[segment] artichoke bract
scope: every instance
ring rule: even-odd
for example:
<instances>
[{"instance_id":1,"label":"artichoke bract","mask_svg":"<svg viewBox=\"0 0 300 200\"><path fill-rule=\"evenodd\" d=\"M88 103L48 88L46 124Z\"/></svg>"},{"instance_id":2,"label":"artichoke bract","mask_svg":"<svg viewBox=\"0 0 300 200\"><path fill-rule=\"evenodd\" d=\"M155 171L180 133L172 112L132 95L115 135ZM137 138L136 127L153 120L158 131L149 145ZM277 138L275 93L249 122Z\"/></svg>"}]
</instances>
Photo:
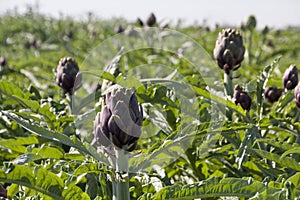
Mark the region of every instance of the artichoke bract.
<instances>
[{"instance_id":1,"label":"artichoke bract","mask_svg":"<svg viewBox=\"0 0 300 200\"><path fill-rule=\"evenodd\" d=\"M300 108L300 85L297 85L294 92L295 102L298 108Z\"/></svg>"},{"instance_id":2,"label":"artichoke bract","mask_svg":"<svg viewBox=\"0 0 300 200\"><path fill-rule=\"evenodd\" d=\"M282 93L282 89L274 87L268 87L270 88L266 88L264 91L264 95L265 99L271 103L273 103L279 100L280 97Z\"/></svg>"},{"instance_id":3,"label":"artichoke bract","mask_svg":"<svg viewBox=\"0 0 300 200\"><path fill-rule=\"evenodd\" d=\"M285 89L290 90L294 89L297 86L298 82L298 70L295 64L291 64L293 65L290 65L288 69L286 69L282 78L282 82L284 86Z\"/></svg>"},{"instance_id":4,"label":"artichoke bract","mask_svg":"<svg viewBox=\"0 0 300 200\"><path fill-rule=\"evenodd\" d=\"M154 14L155 13L150 13L150 14L146 21L147 26L151 27L156 24L156 18Z\"/></svg>"},{"instance_id":5,"label":"artichoke bract","mask_svg":"<svg viewBox=\"0 0 300 200\"><path fill-rule=\"evenodd\" d=\"M225 71L228 75L230 70L239 68L240 65L244 58L245 48L243 44L243 40L242 36L239 31L238 31L234 29L223 29L223 31L219 33L219 34L214 50L214 58L217 62L219 67ZM233 67L238 66L235 68Z\"/></svg>"},{"instance_id":6,"label":"artichoke bract","mask_svg":"<svg viewBox=\"0 0 300 200\"><path fill-rule=\"evenodd\" d=\"M239 104L240 104L243 109L249 111L251 107L252 101L251 97L250 97L246 91L245 93L239 85L238 84L235 88L234 95L234 101L236 105Z\"/></svg>"},{"instance_id":7,"label":"artichoke bract","mask_svg":"<svg viewBox=\"0 0 300 200\"><path fill-rule=\"evenodd\" d=\"M142 107L138 103L134 90L122 87L116 86L118 87L113 86L111 90L106 95L104 104L100 112L96 116L94 124L94 133L96 141L100 144L106 147L112 146L128 151L132 151L136 148L138 140L141 134L142 123L143 119L143 114Z\"/></svg>"},{"instance_id":8,"label":"artichoke bract","mask_svg":"<svg viewBox=\"0 0 300 200\"><path fill-rule=\"evenodd\" d=\"M65 58L61 58L57 67L56 81L57 85L61 87L63 89L65 93L73 94L75 90L76 90L80 87L81 83L82 76L79 73L79 68L77 63L74 58L70 57L63 57Z\"/></svg>"}]
</instances>

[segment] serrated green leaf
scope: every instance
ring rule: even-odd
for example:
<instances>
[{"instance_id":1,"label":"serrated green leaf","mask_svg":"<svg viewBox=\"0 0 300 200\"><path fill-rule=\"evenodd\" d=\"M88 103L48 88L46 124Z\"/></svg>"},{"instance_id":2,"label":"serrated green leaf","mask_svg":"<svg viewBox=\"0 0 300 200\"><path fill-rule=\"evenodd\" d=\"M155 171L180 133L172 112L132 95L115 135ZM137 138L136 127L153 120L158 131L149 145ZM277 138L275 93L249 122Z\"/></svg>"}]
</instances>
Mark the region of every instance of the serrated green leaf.
<instances>
[{"instance_id":1,"label":"serrated green leaf","mask_svg":"<svg viewBox=\"0 0 300 200\"><path fill-rule=\"evenodd\" d=\"M295 144L292 145L285 142L279 142L273 139L259 138L255 140L257 141L255 142L263 142L273 146L277 148L279 148L285 151L287 151L296 147Z\"/></svg>"},{"instance_id":2,"label":"serrated green leaf","mask_svg":"<svg viewBox=\"0 0 300 200\"><path fill-rule=\"evenodd\" d=\"M63 151L59 149L54 147L44 146L41 148L39 148L39 150L36 154L42 157L43 158L60 159L62 159L64 157L64 153Z\"/></svg>"},{"instance_id":3,"label":"serrated green leaf","mask_svg":"<svg viewBox=\"0 0 300 200\"><path fill-rule=\"evenodd\" d=\"M262 193L266 191L269 193L274 193L282 190L278 188L267 187L265 184L251 179L227 178L221 179L213 178L208 180L202 181L198 183L181 186L177 185L165 187L152 197L153 200L159 199L172 200L190 200L198 198L214 198L228 196L232 197L249 198L253 197L258 194Z\"/></svg>"},{"instance_id":4,"label":"serrated green leaf","mask_svg":"<svg viewBox=\"0 0 300 200\"><path fill-rule=\"evenodd\" d=\"M75 148L79 150L92 156L99 161L103 161L107 159L102 155L100 156L94 148L88 144L85 144L80 141L75 137L72 138L74 139L71 139L65 135L53 132L42 127L38 126L23 119L17 115L12 113L4 112L3 113L11 119L15 121L26 129L35 134L39 136L44 137L51 140L57 141L61 143ZM85 148L86 145L89 149Z\"/></svg>"},{"instance_id":5,"label":"serrated green leaf","mask_svg":"<svg viewBox=\"0 0 300 200\"><path fill-rule=\"evenodd\" d=\"M71 186L73 187L69 187L62 192L62 196L64 200L72 200L76 199L85 200L90 200L90 198L86 193L82 192L82 191L79 187L75 186Z\"/></svg>"},{"instance_id":6,"label":"serrated green leaf","mask_svg":"<svg viewBox=\"0 0 300 200\"><path fill-rule=\"evenodd\" d=\"M57 176L53 173L50 172L46 170L42 167L37 167L33 169L28 166L22 165L12 165L14 166L10 166L10 170L5 172L2 170L0 170L0 181L8 183L14 183L20 185L25 186L32 189L47 195L55 199L62 200L63 200L61 194L63 190L64 185L62 180Z\"/></svg>"},{"instance_id":7,"label":"serrated green leaf","mask_svg":"<svg viewBox=\"0 0 300 200\"><path fill-rule=\"evenodd\" d=\"M289 91L286 92L288 93L285 93L281 96L276 105L276 106L273 107L271 112L273 113L280 112L288 105L294 100L294 95L293 91L289 90Z\"/></svg>"},{"instance_id":8,"label":"serrated green leaf","mask_svg":"<svg viewBox=\"0 0 300 200\"><path fill-rule=\"evenodd\" d=\"M242 142L238 152L236 162L237 160L238 165L238 169L240 169L242 165L243 160L246 152L250 145L251 146L252 146L251 142L254 137L258 132L258 128L256 126L252 126L250 130L245 131L245 136L243 141Z\"/></svg>"},{"instance_id":9,"label":"serrated green leaf","mask_svg":"<svg viewBox=\"0 0 300 200\"><path fill-rule=\"evenodd\" d=\"M15 98L14 99L18 101L19 103L25 107L30 109L35 112L37 112L40 107L40 105L38 101L32 100L27 99L23 98L13 95L11 96Z\"/></svg>"},{"instance_id":10,"label":"serrated green leaf","mask_svg":"<svg viewBox=\"0 0 300 200\"><path fill-rule=\"evenodd\" d=\"M22 90L14 84L11 82L4 81L0 81L0 92L5 94L8 95L13 96L13 95L17 97L23 98L24 96L24 94Z\"/></svg>"},{"instance_id":11,"label":"serrated green leaf","mask_svg":"<svg viewBox=\"0 0 300 200\"><path fill-rule=\"evenodd\" d=\"M275 65L279 63L280 59L280 58L273 60L273 63L265 67L263 71L260 74L260 75L257 80L257 90L256 94L257 98L257 113L260 120L262 117L261 115L263 107L263 97L264 89L265 89Z\"/></svg>"},{"instance_id":12,"label":"serrated green leaf","mask_svg":"<svg viewBox=\"0 0 300 200\"><path fill-rule=\"evenodd\" d=\"M286 182L290 182L294 184L294 187L295 185L298 189L300 186L300 172L297 172L297 173L287 179Z\"/></svg>"},{"instance_id":13,"label":"serrated green leaf","mask_svg":"<svg viewBox=\"0 0 300 200\"><path fill-rule=\"evenodd\" d=\"M25 153L26 151L26 147L22 145L25 145L38 144L39 142L36 136L31 136L29 137L19 137L15 139L1 139L0 144L0 148L6 148L19 153Z\"/></svg>"},{"instance_id":14,"label":"serrated green leaf","mask_svg":"<svg viewBox=\"0 0 300 200\"><path fill-rule=\"evenodd\" d=\"M294 153L300 154L300 147L296 147L291 149L290 149L284 152L281 156L281 158L282 158L290 154L296 154Z\"/></svg>"},{"instance_id":15,"label":"serrated green leaf","mask_svg":"<svg viewBox=\"0 0 300 200\"><path fill-rule=\"evenodd\" d=\"M110 81L115 81L115 79L114 75L108 72L104 71L103 71L101 75L102 78L107 80Z\"/></svg>"},{"instance_id":16,"label":"serrated green leaf","mask_svg":"<svg viewBox=\"0 0 300 200\"><path fill-rule=\"evenodd\" d=\"M279 164L284 167L297 170L300 170L300 166L299 163L292 158L286 157L281 157L281 156L274 153L271 153L267 151L263 150L256 149L250 148L249 147L249 151L254 154L267 159L275 162Z\"/></svg>"},{"instance_id":17,"label":"serrated green leaf","mask_svg":"<svg viewBox=\"0 0 300 200\"><path fill-rule=\"evenodd\" d=\"M197 87L193 87L195 91L199 95L205 97L205 98L213 101L219 104L226 106L230 109L234 111L244 118L245 120L246 118L248 122L249 120L247 118L245 110L239 105L234 104L232 101L225 99L224 99L209 92L203 89Z\"/></svg>"}]
</instances>

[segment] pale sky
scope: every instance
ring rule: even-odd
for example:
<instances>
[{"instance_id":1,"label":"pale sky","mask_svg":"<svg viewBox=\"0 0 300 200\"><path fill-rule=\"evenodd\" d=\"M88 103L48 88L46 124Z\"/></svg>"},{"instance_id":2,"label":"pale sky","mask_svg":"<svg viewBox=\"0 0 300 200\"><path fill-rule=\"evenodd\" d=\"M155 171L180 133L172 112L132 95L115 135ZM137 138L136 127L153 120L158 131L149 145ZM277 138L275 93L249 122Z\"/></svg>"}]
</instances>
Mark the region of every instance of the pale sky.
<instances>
[{"instance_id":1,"label":"pale sky","mask_svg":"<svg viewBox=\"0 0 300 200\"><path fill-rule=\"evenodd\" d=\"M59 16L59 12L79 18L85 17L87 12L92 12L98 16L103 18L120 17L124 17L131 21L135 21L138 16L145 21L150 12L154 12L157 17L158 21L165 19L175 23L179 18L185 20L187 24L193 24L196 20L200 23L207 19L207 24L214 26L215 23L224 24L224 23L237 26L251 14L256 16L258 23L258 27L262 28L266 25L273 27L284 27L288 25L300 26L300 0L244 0L210 0L206 1L196 0L186 0L182 1L174 0L154 0L148 1L144 0L109 0L105 1L101 0L85 0L81 1L69 0L0 0L0 13L4 13L8 9L12 10L17 6L20 12L26 10L26 5L33 5L38 2L40 12L55 16Z\"/></svg>"}]
</instances>

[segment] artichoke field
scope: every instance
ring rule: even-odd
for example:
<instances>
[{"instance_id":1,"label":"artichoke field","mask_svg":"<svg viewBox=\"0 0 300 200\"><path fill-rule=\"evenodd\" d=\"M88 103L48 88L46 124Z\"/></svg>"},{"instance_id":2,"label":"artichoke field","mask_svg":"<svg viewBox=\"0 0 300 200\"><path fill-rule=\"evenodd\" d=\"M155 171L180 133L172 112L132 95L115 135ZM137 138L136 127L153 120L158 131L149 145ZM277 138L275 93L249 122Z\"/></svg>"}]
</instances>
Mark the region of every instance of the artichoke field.
<instances>
[{"instance_id":1,"label":"artichoke field","mask_svg":"<svg viewBox=\"0 0 300 200\"><path fill-rule=\"evenodd\" d=\"M298 69L300 62L300 28L288 27L280 30L270 27L257 29L255 16L250 16L247 21L236 27L176 26L160 24L160 20L152 12L146 19L129 22L122 19L101 20L91 14L85 22L62 16L58 19L48 17L32 11L24 14L10 13L0 16L0 199L40 199L71 200L78 199L113 200L183 199L300 199L300 87L298 83Z\"/></svg>"}]
</instances>

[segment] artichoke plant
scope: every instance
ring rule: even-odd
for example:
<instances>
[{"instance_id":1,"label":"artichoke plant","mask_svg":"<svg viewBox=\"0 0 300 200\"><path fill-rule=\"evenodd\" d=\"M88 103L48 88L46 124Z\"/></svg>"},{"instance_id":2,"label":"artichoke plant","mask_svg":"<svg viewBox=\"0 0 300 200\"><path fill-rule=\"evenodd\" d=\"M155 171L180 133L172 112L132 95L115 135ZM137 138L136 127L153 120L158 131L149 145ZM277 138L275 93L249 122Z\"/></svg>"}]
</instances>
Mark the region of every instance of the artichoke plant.
<instances>
[{"instance_id":1,"label":"artichoke plant","mask_svg":"<svg viewBox=\"0 0 300 200\"><path fill-rule=\"evenodd\" d=\"M150 27L154 26L156 23L156 18L154 14L155 13L150 13L150 14L146 21L146 24Z\"/></svg>"},{"instance_id":2,"label":"artichoke plant","mask_svg":"<svg viewBox=\"0 0 300 200\"><path fill-rule=\"evenodd\" d=\"M291 64L293 65L290 65L288 69L287 68L282 78L282 82L284 86L285 89L290 90L294 89L297 86L298 82L298 72L297 68L295 64Z\"/></svg>"},{"instance_id":3,"label":"artichoke plant","mask_svg":"<svg viewBox=\"0 0 300 200\"><path fill-rule=\"evenodd\" d=\"M106 95L104 104L101 111L96 116L94 124L94 134L97 141L100 144L107 147L112 144L117 147L124 150L128 151L132 151L136 148L138 140L141 134L141 130L143 117L142 107L138 103L134 90L122 87L116 86L118 87L113 86L111 90Z\"/></svg>"},{"instance_id":4,"label":"artichoke plant","mask_svg":"<svg viewBox=\"0 0 300 200\"><path fill-rule=\"evenodd\" d=\"M221 32L219 34L214 50L214 58L217 62L219 67L224 70L228 75L233 68L233 70L238 69L240 65L244 58L245 48L243 44L243 38L239 31L232 29L228 28L230 29L225 29Z\"/></svg>"},{"instance_id":5,"label":"artichoke plant","mask_svg":"<svg viewBox=\"0 0 300 200\"><path fill-rule=\"evenodd\" d=\"M271 103L273 103L279 100L280 97L282 93L282 89L275 87L268 87L270 88L266 88L264 91L264 95L265 99Z\"/></svg>"},{"instance_id":6,"label":"artichoke plant","mask_svg":"<svg viewBox=\"0 0 300 200\"><path fill-rule=\"evenodd\" d=\"M248 93L243 91L241 87L238 84L235 88L234 94L234 98L235 104L240 104L243 109L249 111L251 107L252 102L251 98L248 94Z\"/></svg>"},{"instance_id":7,"label":"artichoke plant","mask_svg":"<svg viewBox=\"0 0 300 200\"><path fill-rule=\"evenodd\" d=\"M76 90L80 87L81 83L82 76L79 73L79 68L77 63L74 58L70 57L63 57L65 58L61 58L57 67L56 82L64 91L64 92L69 94L73 94L75 90Z\"/></svg>"}]
</instances>

